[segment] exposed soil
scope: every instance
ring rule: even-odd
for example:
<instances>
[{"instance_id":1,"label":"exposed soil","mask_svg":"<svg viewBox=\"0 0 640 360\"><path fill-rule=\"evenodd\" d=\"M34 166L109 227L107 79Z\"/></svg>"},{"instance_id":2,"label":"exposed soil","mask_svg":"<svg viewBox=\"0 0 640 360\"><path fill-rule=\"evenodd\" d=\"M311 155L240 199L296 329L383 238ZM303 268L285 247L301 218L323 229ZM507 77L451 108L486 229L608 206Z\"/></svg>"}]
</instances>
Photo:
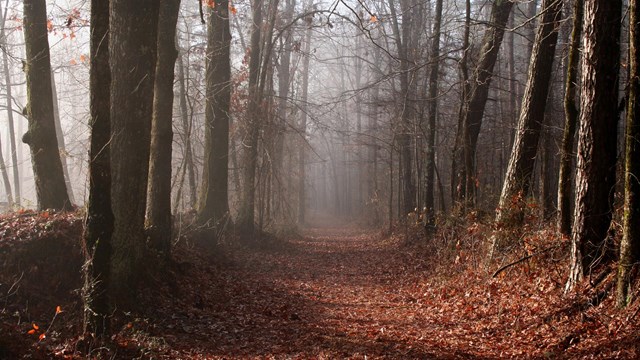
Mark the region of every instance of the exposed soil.
<instances>
[{"instance_id":1,"label":"exposed soil","mask_svg":"<svg viewBox=\"0 0 640 360\"><path fill-rule=\"evenodd\" d=\"M79 292L41 285L50 295L33 292L33 281L54 281L22 276L20 290L6 296L11 278L15 278L16 266L3 266L0 276L0 358L85 358L89 354L105 358L206 359L225 358L304 359L367 358L412 359L497 358L640 358L638 301L626 310L616 310L611 296L593 297L597 290L587 288L572 297L564 296L562 291L565 263L557 251L510 268L494 279L473 251L480 251L469 238L482 242L483 237L476 224L456 236L464 239L451 242L442 234L427 245L407 246L403 236L387 236L351 225L342 225L331 219L315 221L302 235L269 240L262 246L252 248L224 245L211 252L187 240L182 240L174 253L176 261L168 275L150 282L149 289L140 294L143 310L138 314L118 314L112 345L108 348L87 350L87 340L79 341L80 298ZM25 255L15 255L22 243L7 231L7 226L21 226L15 216L0 219L0 261ZM73 219L61 218L55 233L77 243L62 245L78 251L80 232ZM80 287L80 268L73 271L63 269L57 274L76 278L67 281ZM32 214L32 228L38 228L39 215ZM37 308L27 307L26 299L39 304ZM69 257L77 260L80 255L71 251ZM29 334L35 322L40 329ZM38 340L45 328L47 336ZM56 315L56 306L64 311Z\"/></svg>"}]
</instances>

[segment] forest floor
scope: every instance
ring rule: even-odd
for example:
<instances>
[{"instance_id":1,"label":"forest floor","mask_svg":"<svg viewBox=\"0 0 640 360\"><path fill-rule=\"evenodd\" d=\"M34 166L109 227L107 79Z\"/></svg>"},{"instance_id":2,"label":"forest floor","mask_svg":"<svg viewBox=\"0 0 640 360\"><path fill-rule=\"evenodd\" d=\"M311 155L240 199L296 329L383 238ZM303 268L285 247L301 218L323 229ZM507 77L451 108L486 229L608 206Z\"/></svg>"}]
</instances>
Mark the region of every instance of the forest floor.
<instances>
[{"instance_id":1,"label":"forest floor","mask_svg":"<svg viewBox=\"0 0 640 360\"><path fill-rule=\"evenodd\" d=\"M82 226L77 215L23 213L0 216L0 359L27 358L191 359L242 358L284 359L368 359L377 358L400 359L589 358L640 358L639 301L623 311L616 308L605 284L598 291L586 288L571 296L563 295L565 259L552 252L511 267L494 278L474 253L484 237L475 223L449 238L443 232L430 245L407 243L404 233L388 236L350 224L341 224L334 219L319 219L300 234L266 241L262 247L221 246L214 251L205 251L197 242L184 239L177 246L169 275L150 281L149 289L140 295L142 311L118 315L111 347L88 349L87 340L79 337L82 305L79 297L81 256L79 242Z\"/></svg>"}]
</instances>

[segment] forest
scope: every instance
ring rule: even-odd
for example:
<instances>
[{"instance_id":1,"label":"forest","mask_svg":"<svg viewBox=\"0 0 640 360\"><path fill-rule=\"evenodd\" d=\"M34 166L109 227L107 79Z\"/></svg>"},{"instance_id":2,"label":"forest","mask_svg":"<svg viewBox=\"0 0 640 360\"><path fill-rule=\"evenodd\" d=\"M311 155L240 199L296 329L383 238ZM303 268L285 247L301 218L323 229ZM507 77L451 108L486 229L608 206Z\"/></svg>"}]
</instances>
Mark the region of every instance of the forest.
<instances>
[{"instance_id":1,"label":"forest","mask_svg":"<svg viewBox=\"0 0 640 360\"><path fill-rule=\"evenodd\" d=\"M510 358L640 359L640 0L0 0L0 359L487 359Z\"/></svg>"}]
</instances>

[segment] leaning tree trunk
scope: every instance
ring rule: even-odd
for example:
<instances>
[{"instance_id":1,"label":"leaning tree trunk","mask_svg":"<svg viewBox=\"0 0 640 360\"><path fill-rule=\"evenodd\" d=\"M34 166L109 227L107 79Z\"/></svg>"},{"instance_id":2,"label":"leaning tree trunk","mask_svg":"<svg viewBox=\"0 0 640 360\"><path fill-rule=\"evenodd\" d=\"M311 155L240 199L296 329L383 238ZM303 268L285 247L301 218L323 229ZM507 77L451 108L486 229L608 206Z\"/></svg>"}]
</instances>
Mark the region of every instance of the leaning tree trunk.
<instances>
[{"instance_id":1,"label":"leaning tree trunk","mask_svg":"<svg viewBox=\"0 0 640 360\"><path fill-rule=\"evenodd\" d=\"M425 171L425 196L426 218L425 225L431 228L435 225L434 207L435 169L435 145L436 123L438 103L438 86L440 58L440 43L443 0L437 0L431 51L431 65L429 81L428 106L429 115L428 120L428 131L426 137L426 147L427 149Z\"/></svg>"},{"instance_id":2,"label":"leaning tree trunk","mask_svg":"<svg viewBox=\"0 0 640 360\"><path fill-rule=\"evenodd\" d=\"M544 0L542 19L536 35L529 67L528 81L525 90L515 139L497 211L495 222L496 232L493 237L492 253L503 248L505 242L509 237L505 237L509 232L520 227L523 221L524 209L524 200L528 195L533 174L535 162L549 91L549 85L552 73L563 2L562 0ZM505 230L507 234L502 234Z\"/></svg>"},{"instance_id":3,"label":"leaning tree trunk","mask_svg":"<svg viewBox=\"0 0 640 360\"><path fill-rule=\"evenodd\" d=\"M222 230L229 219L228 190L229 165L229 138L231 86L230 48L231 36L229 21L228 0L217 0L214 7L210 10L207 51L209 60L207 64L207 78L205 119L205 163L200 194L198 216L201 223L206 225L215 234Z\"/></svg>"},{"instance_id":4,"label":"leaning tree trunk","mask_svg":"<svg viewBox=\"0 0 640 360\"><path fill-rule=\"evenodd\" d=\"M576 83L578 80L578 71L580 52L580 44L582 36L583 4L583 0L574 0L573 9L573 27L567 65L567 74L566 78L564 102L565 120L562 143L558 186L558 206L557 223L558 231L564 236L568 238L571 234L571 179L574 141L577 119L579 114L576 102Z\"/></svg>"},{"instance_id":5,"label":"leaning tree trunk","mask_svg":"<svg viewBox=\"0 0 640 360\"><path fill-rule=\"evenodd\" d=\"M130 307L135 302L137 286L143 267L146 237L144 229L151 134L151 128L157 46L157 31L160 0L139 0L134 2L127 0L112 0L110 10L110 40L111 96L111 133L112 205L114 217L114 227L112 239L113 250L111 262L111 298L118 302L119 308Z\"/></svg>"},{"instance_id":6,"label":"leaning tree trunk","mask_svg":"<svg viewBox=\"0 0 640 360\"><path fill-rule=\"evenodd\" d=\"M53 108L53 101L51 83L50 57L48 39L46 5L45 0L24 0L24 32L26 47L26 66L27 100L28 104L26 109L29 127L22 139L30 148L39 209L67 210L72 207L67 193L56 135Z\"/></svg>"},{"instance_id":7,"label":"leaning tree trunk","mask_svg":"<svg viewBox=\"0 0 640 360\"><path fill-rule=\"evenodd\" d=\"M637 0L630 0L630 39L629 43L630 65L626 132L625 169L624 176L625 186L623 232L623 236L620 247L620 258L618 266L617 297L618 306L626 306L632 301L629 290L632 283L633 267L636 266L636 275L638 264L640 260L640 230L638 226L640 220L640 123L638 117L640 113L640 71L639 67L640 55L640 8Z\"/></svg>"},{"instance_id":8,"label":"leaning tree trunk","mask_svg":"<svg viewBox=\"0 0 640 360\"><path fill-rule=\"evenodd\" d=\"M89 156L89 197L85 222L84 249L86 263L83 296L85 301L84 326L85 333L92 333L99 337L109 334L109 323L108 318L110 314L108 295L111 248L111 236L113 229L113 216L111 208L111 195L110 141L111 135L110 108L110 86L111 78L109 66L109 1L101 0L92 0L91 5L90 71L90 122L91 134Z\"/></svg>"},{"instance_id":9,"label":"leaning tree trunk","mask_svg":"<svg viewBox=\"0 0 640 360\"><path fill-rule=\"evenodd\" d=\"M572 237L570 274L566 290L572 290L578 282L598 264L611 259L606 246L606 240L612 217L614 195L618 112L617 108L619 72L620 40L621 0L586 0L584 8L583 35L583 53L581 65L581 108L578 136L578 156L576 182L576 196Z\"/></svg>"},{"instance_id":10,"label":"leaning tree trunk","mask_svg":"<svg viewBox=\"0 0 640 360\"><path fill-rule=\"evenodd\" d=\"M463 128L456 140L453 163L455 167L452 172L453 177L452 182L459 190L455 191L457 203L473 203L476 179L474 166L477 143L494 69L507 22L514 3L508 0L494 0L492 6L490 28L485 32L480 52L480 56L476 70L474 71L472 85L467 105L461 115L462 119L458 122Z\"/></svg>"},{"instance_id":11,"label":"leaning tree trunk","mask_svg":"<svg viewBox=\"0 0 640 360\"><path fill-rule=\"evenodd\" d=\"M175 42L177 21L180 5L180 0L162 0L159 12L157 46L157 60L155 70L155 77L149 167L146 214L146 231L149 238L149 246L167 258L170 252L172 231L171 204L171 187L173 130L172 130L174 70L178 53Z\"/></svg>"}]
</instances>

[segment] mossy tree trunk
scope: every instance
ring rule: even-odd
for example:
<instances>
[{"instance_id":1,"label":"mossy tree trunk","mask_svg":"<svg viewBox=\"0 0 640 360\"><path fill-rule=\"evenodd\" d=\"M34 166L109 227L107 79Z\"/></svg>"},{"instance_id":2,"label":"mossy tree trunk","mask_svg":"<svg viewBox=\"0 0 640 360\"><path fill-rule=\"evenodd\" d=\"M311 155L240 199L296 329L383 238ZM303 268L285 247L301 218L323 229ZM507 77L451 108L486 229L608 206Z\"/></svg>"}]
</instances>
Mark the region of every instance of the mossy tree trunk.
<instances>
[{"instance_id":1,"label":"mossy tree trunk","mask_svg":"<svg viewBox=\"0 0 640 360\"><path fill-rule=\"evenodd\" d=\"M632 299L629 292L635 265L637 274L638 263L640 262L640 229L638 225L640 221L640 122L638 118L640 114L640 71L639 67L640 55L640 8L637 0L630 0L630 66L626 131L625 168L624 179L625 185L623 229L623 236L620 247L620 258L618 266L617 297L617 304L622 307L630 303Z\"/></svg>"},{"instance_id":2,"label":"mossy tree trunk","mask_svg":"<svg viewBox=\"0 0 640 360\"><path fill-rule=\"evenodd\" d=\"M38 205L39 209L67 210L72 207L67 193L56 135L55 127L51 78L50 56L48 39L46 5L45 0L24 0L24 31L26 50L26 62L27 106L26 111L29 127L22 139L30 148Z\"/></svg>"}]
</instances>

